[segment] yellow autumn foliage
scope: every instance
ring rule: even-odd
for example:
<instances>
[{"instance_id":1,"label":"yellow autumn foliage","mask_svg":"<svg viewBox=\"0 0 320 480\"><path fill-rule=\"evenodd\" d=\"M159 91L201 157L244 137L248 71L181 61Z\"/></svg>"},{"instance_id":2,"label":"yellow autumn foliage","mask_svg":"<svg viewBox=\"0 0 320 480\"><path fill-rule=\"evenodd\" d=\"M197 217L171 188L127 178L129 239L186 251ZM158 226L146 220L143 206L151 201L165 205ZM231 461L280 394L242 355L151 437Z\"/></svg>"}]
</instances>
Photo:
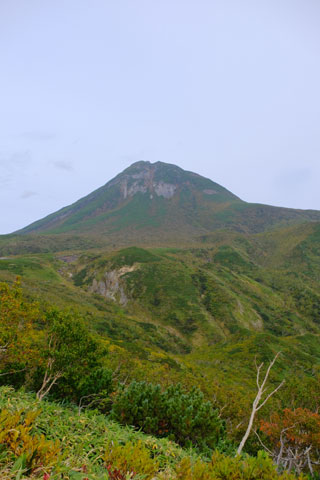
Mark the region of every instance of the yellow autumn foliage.
<instances>
[{"instance_id":1,"label":"yellow autumn foliage","mask_svg":"<svg viewBox=\"0 0 320 480\"><path fill-rule=\"evenodd\" d=\"M27 468L32 471L40 467L45 467L49 468L53 465L57 463L60 455L60 443L57 441L46 440L44 435L32 435L33 424L39 412L37 411L29 411L25 415L23 411L17 411L13 413L5 409L0 412L0 444L4 445L7 450L17 458L24 456Z\"/></svg>"},{"instance_id":2,"label":"yellow autumn foliage","mask_svg":"<svg viewBox=\"0 0 320 480\"><path fill-rule=\"evenodd\" d=\"M144 447L140 441L135 443L129 442L124 445L111 442L107 445L104 457L107 466L110 465L125 474L129 474L133 472L141 474L144 476L145 480L151 480L159 470L159 464L156 460L151 458L148 449Z\"/></svg>"}]
</instances>

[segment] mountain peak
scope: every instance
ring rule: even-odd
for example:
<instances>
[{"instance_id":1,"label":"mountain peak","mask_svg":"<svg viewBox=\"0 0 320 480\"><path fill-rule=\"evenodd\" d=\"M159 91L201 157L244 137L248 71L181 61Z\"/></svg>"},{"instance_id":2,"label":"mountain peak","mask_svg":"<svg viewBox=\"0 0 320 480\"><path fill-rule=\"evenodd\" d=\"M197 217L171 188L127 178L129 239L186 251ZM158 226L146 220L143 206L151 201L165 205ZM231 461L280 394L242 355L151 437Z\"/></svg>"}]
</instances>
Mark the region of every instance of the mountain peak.
<instances>
[{"instance_id":1,"label":"mountain peak","mask_svg":"<svg viewBox=\"0 0 320 480\"><path fill-rule=\"evenodd\" d=\"M119 185L124 199L134 196L138 193L149 194L151 199L157 196L169 199L182 190L188 189L209 195L219 195L223 194L224 199L234 200L238 198L214 182L195 173L187 171L173 164L164 163L159 161L152 163L148 161L139 161L134 163L112 180L106 184L105 188L109 188L115 185Z\"/></svg>"},{"instance_id":2,"label":"mountain peak","mask_svg":"<svg viewBox=\"0 0 320 480\"><path fill-rule=\"evenodd\" d=\"M158 161L153 163L149 161L137 161L131 165L103 186L75 203L25 228L18 233L41 232L60 233L64 232L83 233L102 233L106 235L114 234L117 230L144 231L147 236L151 231L164 230L171 235L175 229L175 235L185 232L206 233L205 217L216 208L214 207L242 201L233 194L213 181L192 172L187 171L175 165ZM212 215L208 223L212 223Z\"/></svg>"},{"instance_id":3,"label":"mountain peak","mask_svg":"<svg viewBox=\"0 0 320 480\"><path fill-rule=\"evenodd\" d=\"M144 194L149 194L150 200L155 196L162 197L169 199L173 197L178 189L182 184L181 172L184 171L178 167L160 162L152 163L148 161L140 161L134 163L114 179L105 186L108 188L118 184L124 200L139 193Z\"/></svg>"}]
</instances>

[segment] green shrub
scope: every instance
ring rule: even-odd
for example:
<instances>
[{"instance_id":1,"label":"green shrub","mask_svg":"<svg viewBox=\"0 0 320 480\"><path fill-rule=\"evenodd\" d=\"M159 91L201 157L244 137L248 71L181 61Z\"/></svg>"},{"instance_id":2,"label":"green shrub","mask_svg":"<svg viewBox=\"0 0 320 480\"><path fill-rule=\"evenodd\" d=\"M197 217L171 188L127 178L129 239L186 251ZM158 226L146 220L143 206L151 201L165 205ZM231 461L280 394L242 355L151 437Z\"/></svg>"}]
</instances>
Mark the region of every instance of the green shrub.
<instances>
[{"instance_id":1,"label":"green shrub","mask_svg":"<svg viewBox=\"0 0 320 480\"><path fill-rule=\"evenodd\" d=\"M139 428L146 433L152 433L160 435L165 433L164 416L165 414L163 406L162 395L160 385L155 385L144 382L138 382L134 381L127 387L119 392L113 404L111 414L111 418L125 425L131 425ZM162 426L164 430L160 430Z\"/></svg>"},{"instance_id":2,"label":"green shrub","mask_svg":"<svg viewBox=\"0 0 320 480\"><path fill-rule=\"evenodd\" d=\"M112 372L110 369L103 367L95 367L89 375L84 376L82 380L80 381L77 389L78 391L78 402L80 406L97 408L101 413L109 413L111 406L110 394L112 391L113 384L112 379Z\"/></svg>"},{"instance_id":3,"label":"green shrub","mask_svg":"<svg viewBox=\"0 0 320 480\"><path fill-rule=\"evenodd\" d=\"M146 383L134 381L126 388L119 392L112 406L111 417L120 423L137 427L147 433L153 434L161 437L168 436L184 447L193 445L201 449L214 448L221 437L224 437L224 426L217 413L210 402L205 401L202 393L197 387L188 392L184 390L180 384L173 386L162 392L160 386Z\"/></svg>"},{"instance_id":4,"label":"green shrub","mask_svg":"<svg viewBox=\"0 0 320 480\"><path fill-rule=\"evenodd\" d=\"M179 383L178 385L169 387L163 394L164 407L168 421L168 429L173 435L176 442L183 446L193 444L202 447L207 445L212 448L217 445L219 438L223 436L224 432L223 422L218 417L217 412L209 401L205 401L203 393L197 388L193 387L191 391L185 392Z\"/></svg>"},{"instance_id":5,"label":"green shrub","mask_svg":"<svg viewBox=\"0 0 320 480\"><path fill-rule=\"evenodd\" d=\"M78 389L78 393L79 397L87 396L96 394L100 394L109 395L112 390L112 372L110 369L103 367L97 367L92 370L90 374L86 375L79 383Z\"/></svg>"},{"instance_id":6,"label":"green shrub","mask_svg":"<svg viewBox=\"0 0 320 480\"><path fill-rule=\"evenodd\" d=\"M103 344L100 339L91 332L84 320L80 315L70 310L61 311L56 308L51 308L45 314L45 318L47 330L44 336L40 350L40 359L34 370L30 386L39 393L45 374L52 379L58 374L58 380L52 383L52 388L44 389L44 396L49 394L54 398L62 398L77 402L84 396L99 392L98 388L109 391L111 379L110 372L102 368L102 360L106 352Z\"/></svg>"}]
</instances>

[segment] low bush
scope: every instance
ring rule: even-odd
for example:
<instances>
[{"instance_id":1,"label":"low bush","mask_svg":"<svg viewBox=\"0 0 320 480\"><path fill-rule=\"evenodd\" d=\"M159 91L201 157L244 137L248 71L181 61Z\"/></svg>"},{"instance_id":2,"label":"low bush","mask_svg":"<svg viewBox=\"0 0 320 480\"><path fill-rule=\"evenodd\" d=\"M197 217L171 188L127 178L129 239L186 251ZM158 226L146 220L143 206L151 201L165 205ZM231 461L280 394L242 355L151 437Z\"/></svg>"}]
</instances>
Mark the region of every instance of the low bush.
<instances>
[{"instance_id":1,"label":"low bush","mask_svg":"<svg viewBox=\"0 0 320 480\"><path fill-rule=\"evenodd\" d=\"M159 465L157 461L151 458L148 450L144 447L140 441L137 442L129 442L124 445L122 445L112 442L108 444L105 452L104 459L110 477L114 476L116 471L119 478L127 478L126 476L130 476L129 478L133 478L138 474L143 475L144 480L151 480L159 470Z\"/></svg>"},{"instance_id":2,"label":"low bush","mask_svg":"<svg viewBox=\"0 0 320 480\"><path fill-rule=\"evenodd\" d=\"M111 418L122 424L135 426L148 433L161 437L167 436L182 446L189 446L193 445L203 450L209 447L213 449L218 443L220 439L225 437L224 425L210 401L205 401L202 393L197 387L187 392L180 384L172 386L162 392L160 386L146 383L133 381L128 387L121 390L116 397L112 407Z\"/></svg>"},{"instance_id":3,"label":"low bush","mask_svg":"<svg viewBox=\"0 0 320 480\"><path fill-rule=\"evenodd\" d=\"M204 462L200 459L193 463L187 458L182 459L180 463L175 468L175 478L181 480L272 480L302 480L306 477L300 476L299 478L292 474L286 473L278 474L272 461L265 452L260 451L256 457L229 457L217 452L214 453L210 463Z\"/></svg>"}]
</instances>

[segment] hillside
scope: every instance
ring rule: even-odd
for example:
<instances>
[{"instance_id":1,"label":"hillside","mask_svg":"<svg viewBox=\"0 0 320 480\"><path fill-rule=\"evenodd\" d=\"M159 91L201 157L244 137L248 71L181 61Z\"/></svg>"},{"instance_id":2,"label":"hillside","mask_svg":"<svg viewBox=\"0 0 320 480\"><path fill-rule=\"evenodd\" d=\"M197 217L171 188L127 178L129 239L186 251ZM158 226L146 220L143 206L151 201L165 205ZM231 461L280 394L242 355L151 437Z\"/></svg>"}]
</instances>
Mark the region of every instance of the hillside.
<instances>
[{"instance_id":1,"label":"hillside","mask_svg":"<svg viewBox=\"0 0 320 480\"><path fill-rule=\"evenodd\" d=\"M246 203L217 183L194 173L186 171L174 165L159 162L153 163L141 161L132 165L102 187L74 203L28 226L16 233L21 234L35 233L84 235L88 237L98 237L108 244L115 243L126 245L134 243L143 244L166 244L166 242L191 242L196 237L216 230L223 229L247 233L256 233L265 231L271 228L309 221L320 221L320 212L289 209Z\"/></svg>"},{"instance_id":2,"label":"hillside","mask_svg":"<svg viewBox=\"0 0 320 480\"><path fill-rule=\"evenodd\" d=\"M113 352L108 361L112 369L121 364L122 377L147 379L165 384L174 381L201 386L208 396L217 395L222 405L227 391L238 398L238 402L246 405L248 401L248 390L254 390L254 376L252 370L255 359L268 361L276 351L282 350L283 354L277 365L274 380L286 378L288 386L283 389L284 395L291 396L290 390L296 378L295 389L307 382L310 389L316 388L320 367L320 298L318 286L320 271L319 239L320 224L312 223L261 234L241 234L229 232L219 232L200 238L198 246L179 248L145 248L133 247L112 251L103 249L79 250L40 254L10 255L0 260L0 279L11 282L19 275L29 296L47 304L53 303L62 308L71 306L81 312L93 328L112 345ZM237 421L240 411L228 413L230 422Z\"/></svg>"},{"instance_id":3,"label":"hillside","mask_svg":"<svg viewBox=\"0 0 320 480\"><path fill-rule=\"evenodd\" d=\"M135 431L128 427L122 427L96 412L79 410L73 406L65 406L57 403L45 402L40 406L34 396L21 391L17 392L7 387L1 387L0 392L0 409L2 448L0 459L0 473L3 480L31 479L100 480L124 480L128 479L143 480L190 480L195 479L224 480L228 474L229 478L248 480L272 480L276 477L280 480L295 480L295 475L278 474L271 461L261 451L257 459L250 457L234 459L215 451L213 458L203 458L195 451L191 449L184 450L172 441L158 438ZM13 425L17 434L14 439L10 438L10 429ZM300 476L300 480L307 478Z\"/></svg>"},{"instance_id":4,"label":"hillside","mask_svg":"<svg viewBox=\"0 0 320 480\"><path fill-rule=\"evenodd\" d=\"M281 416L286 409L299 409L316 415L320 407L320 292L320 212L284 209L246 203L212 181L169 164L138 162L100 189L74 204L14 234L0 237L0 283L2 297L0 331L3 346L11 337L12 358L6 359L0 373L0 383L38 392L48 353L46 343L53 317L62 322L64 336L60 344L64 361L59 368L70 367L49 393L50 400L63 400L79 404L85 398L98 395L100 410L108 414L113 403L136 382L148 382L151 393L157 400L153 411L144 418L149 403L142 397L143 406L136 417L128 416L127 423L155 434L174 436L162 418L159 427L149 427L157 415L160 392L165 398L170 387L181 383L181 398L188 398L185 392L202 391L204 400L213 406L225 429L225 438L218 443L228 457L219 459L228 463L245 430L256 389L255 365L261 362L267 365L277 352L281 352L269 380L269 390L286 381L281 389L263 408L256 420L256 427L276 414ZM256 456L261 446L252 434L246 446L246 452ZM122 480L126 477L114 477L93 469L88 479L112 478ZM110 429L122 445L127 433L108 423ZM169 477L164 477L161 468L155 471L155 478L174 478L175 461L167 465L170 470ZM120 409L118 419L121 423L132 400L131 396L124 409ZM73 338L78 338L74 348L79 357L68 357ZM188 480L196 479L189 464L187 477L176 476ZM185 459L186 451L174 450L179 460ZM206 473L201 479L208 480L220 478ZM86 426L94 428L87 418L80 416ZM101 431L102 416L95 427ZM196 463L198 454L188 452ZM270 480L276 477L270 465ZM185 432L182 440L192 442ZM179 448L166 443L167 450ZM99 388L101 381L107 381L107 386ZM12 340L21 336L21 345ZM70 444L66 449L74 459ZM183 431L190 422L187 416ZM278 444L269 441L270 448ZM182 406L175 400L171 405ZM244 467L236 465L237 472Z\"/></svg>"}]
</instances>

